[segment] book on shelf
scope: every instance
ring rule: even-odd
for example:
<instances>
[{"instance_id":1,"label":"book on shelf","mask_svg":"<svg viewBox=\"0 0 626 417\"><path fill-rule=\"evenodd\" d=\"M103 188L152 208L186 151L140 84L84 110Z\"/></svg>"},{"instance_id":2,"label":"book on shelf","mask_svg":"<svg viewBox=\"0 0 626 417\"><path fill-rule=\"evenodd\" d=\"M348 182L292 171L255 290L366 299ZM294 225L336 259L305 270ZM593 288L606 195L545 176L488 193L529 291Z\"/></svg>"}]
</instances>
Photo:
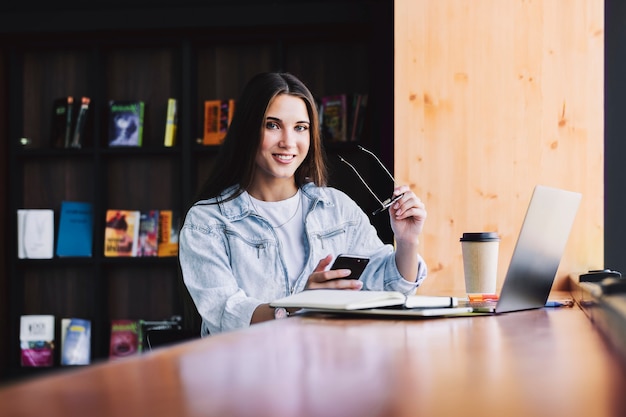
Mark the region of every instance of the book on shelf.
<instances>
[{"instance_id":1,"label":"book on shelf","mask_svg":"<svg viewBox=\"0 0 626 417\"><path fill-rule=\"evenodd\" d=\"M73 129L71 142L68 147L75 148L81 148L83 144L87 121L89 115L90 103L90 97L81 97L80 105L77 110L76 121Z\"/></svg>"},{"instance_id":2,"label":"book on shelf","mask_svg":"<svg viewBox=\"0 0 626 417\"><path fill-rule=\"evenodd\" d=\"M91 321L86 319L76 318L63 318L61 321L61 365L65 366L70 365L86 365L90 363L91 351Z\"/></svg>"},{"instance_id":3,"label":"book on shelf","mask_svg":"<svg viewBox=\"0 0 626 417\"><path fill-rule=\"evenodd\" d=\"M157 256L158 252L159 234L159 211L157 210L140 211L139 236L137 256L140 257L146 257Z\"/></svg>"},{"instance_id":4,"label":"book on shelf","mask_svg":"<svg viewBox=\"0 0 626 417\"><path fill-rule=\"evenodd\" d=\"M52 315L22 315L20 318L20 338L21 366L26 367L48 367L54 365L54 351L55 317Z\"/></svg>"},{"instance_id":5,"label":"book on shelf","mask_svg":"<svg viewBox=\"0 0 626 417\"><path fill-rule=\"evenodd\" d=\"M322 136L325 141L336 142L344 142L348 140L347 131L347 114L348 110L347 103L347 94L338 94L334 95L324 96L321 99L321 120Z\"/></svg>"},{"instance_id":6,"label":"book on shelf","mask_svg":"<svg viewBox=\"0 0 626 417\"><path fill-rule=\"evenodd\" d=\"M106 212L106 220L104 238L104 257L133 257L137 256L140 218L140 210L130 210L108 209Z\"/></svg>"},{"instance_id":7,"label":"book on shelf","mask_svg":"<svg viewBox=\"0 0 626 417\"><path fill-rule=\"evenodd\" d=\"M176 210L159 210L159 232L158 255L160 257L178 256L178 238L181 218L180 217L180 212Z\"/></svg>"},{"instance_id":8,"label":"book on shelf","mask_svg":"<svg viewBox=\"0 0 626 417\"><path fill-rule=\"evenodd\" d=\"M122 358L142 353L142 329L140 320L116 319L111 321L110 343L109 350L109 358L113 360Z\"/></svg>"},{"instance_id":9,"label":"book on shelf","mask_svg":"<svg viewBox=\"0 0 626 417\"><path fill-rule=\"evenodd\" d=\"M127 146L138 147L142 146L145 105L144 101L132 101L110 100L108 104L109 116L108 115L109 129L108 143L110 147Z\"/></svg>"},{"instance_id":10,"label":"book on shelf","mask_svg":"<svg viewBox=\"0 0 626 417\"><path fill-rule=\"evenodd\" d=\"M18 259L49 259L53 258L54 248L54 210L50 209L17 209L17 223L18 231L17 235L18 255Z\"/></svg>"},{"instance_id":11,"label":"book on shelf","mask_svg":"<svg viewBox=\"0 0 626 417\"><path fill-rule=\"evenodd\" d=\"M93 206L91 202L68 201L62 201L60 211L58 231L57 235L56 254L59 257L91 257L93 244Z\"/></svg>"},{"instance_id":12,"label":"book on shelf","mask_svg":"<svg viewBox=\"0 0 626 417\"><path fill-rule=\"evenodd\" d=\"M215 100L206 100L204 103L204 126L203 145L218 145L222 143L225 137L233 115L235 106L235 99L225 99L221 100L217 99Z\"/></svg>"},{"instance_id":13,"label":"book on shelf","mask_svg":"<svg viewBox=\"0 0 626 417\"><path fill-rule=\"evenodd\" d=\"M352 94L352 102L350 109L348 121L349 131L349 140L353 142L359 141L362 139L362 135L367 111L368 94Z\"/></svg>"},{"instance_id":14,"label":"book on shelf","mask_svg":"<svg viewBox=\"0 0 626 417\"><path fill-rule=\"evenodd\" d=\"M173 147L176 143L176 138L178 122L178 115L177 100L174 98L169 98L167 103L166 122L165 126L164 145L166 147Z\"/></svg>"},{"instance_id":15,"label":"book on shelf","mask_svg":"<svg viewBox=\"0 0 626 417\"><path fill-rule=\"evenodd\" d=\"M373 291L363 290L359 291L326 289L317 289L299 292L274 301L270 305L274 307L318 309L333 310L357 310L396 306L409 309L442 308L449 308L458 307L459 303L457 298L448 296L407 295L394 291Z\"/></svg>"},{"instance_id":16,"label":"book on shelf","mask_svg":"<svg viewBox=\"0 0 626 417\"><path fill-rule=\"evenodd\" d=\"M69 148L72 136L73 116L73 104L74 100L73 96L59 97L53 101L52 121L51 130L52 134L51 141L52 146L56 148Z\"/></svg>"}]
</instances>

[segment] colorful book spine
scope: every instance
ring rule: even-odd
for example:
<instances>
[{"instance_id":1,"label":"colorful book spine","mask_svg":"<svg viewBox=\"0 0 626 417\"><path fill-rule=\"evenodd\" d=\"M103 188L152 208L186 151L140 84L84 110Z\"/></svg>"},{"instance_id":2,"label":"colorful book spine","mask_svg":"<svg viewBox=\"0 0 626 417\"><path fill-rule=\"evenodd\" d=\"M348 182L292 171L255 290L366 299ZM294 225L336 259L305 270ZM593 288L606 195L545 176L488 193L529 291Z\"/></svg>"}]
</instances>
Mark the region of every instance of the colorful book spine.
<instances>
[{"instance_id":1,"label":"colorful book spine","mask_svg":"<svg viewBox=\"0 0 626 417\"><path fill-rule=\"evenodd\" d=\"M343 142L347 141L347 98L346 94L337 94L339 95L326 96L322 97L321 101L322 111L322 133L324 140L332 142Z\"/></svg>"},{"instance_id":2,"label":"colorful book spine","mask_svg":"<svg viewBox=\"0 0 626 417\"><path fill-rule=\"evenodd\" d=\"M52 146L58 148L68 148L71 140L73 110L73 102L74 100L72 96L69 96L55 99L53 103L52 126Z\"/></svg>"},{"instance_id":3,"label":"colorful book spine","mask_svg":"<svg viewBox=\"0 0 626 417\"><path fill-rule=\"evenodd\" d=\"M90 363L91 351L91 323L89 320L77 318L64 318L61 322L61 333L62 337L61 346L61 365L86 365Z\"/></svg>"},{"instance_id":4,"label":"colorful book spine","mask_svg":"<svg viewBox=\"0 0 626 417\"><path fill-rule=\"evenodd\" d=\"M113 147L122 146L133 146L138 147L142 146L145 105L143 101L121 101L111 100L109 104L109 146Z\"/></svg>"},{"instance_id":5,"label":"colorful book spine","mask_svg":"<svg viewBox=\"0 0 626 417\"><path fill-rule=\"evenodd\" d=\"M85 132L85 128L89 111L90 99L89 97L82 97L80 107L79 107L75 125L73 132L72 139L69 147L74 148L81 148L83 144L83 139Z\"/></svg>"},{"instance_id":6,"label":"colorful book spine","mask_svg":"<svg viewBox=\"0 0 626 417\"><path fill-rule=\"evenodd\" d=\"M53 315L22 315L20 318L20 338L21 366L26 367L49 367L54 365L54 331L55 319Z\"/></svg>"},{"instance_id":7,"label":"colorful book spine","mask_svg":"<svg viewBox=\"0 0 626 417\"><path fill-rule=\"evenodd\" d=\"M158 256L163 257L178 256L178 238L180 223L180 219L179 212L174 210L160 210L159 215L159 233Z\"/></svg>"},{"instance_id":8,"label":"colorful book spine","mask_svg":"<svg viewBox=\"0 0 626 417\"><path fill-rule=\"evenodd\" d=\"M134 320L119 319L111 321L110 345L109 358L113 360L141 353L142 349L142 338L140 321Z\"/></svg>"},{"instance_id":9,"label":"colorful book spine","mask_svg":"<svg viewBox=\"0 0 626 417\"><path fill-rule=\"evenodd\" d=\"M56 254L60 257L91 257L93 245L93 206L90 202L64 201L61 204L59 225L57 237Z\"/></svg>"},{"instance_id":10,"label":"colorful book spine","mask_svg":"<svg viewBox=\"0 0 626 417\"><path fill-rule=\"evenodd\" d=\"M104 253L105 257L133 257L137 256L140 219L140 212L137 210L117 210L109 209L106 213L106 219L104 243Z\"/></svg>"},{"instance_id":11,"label":"colorful book spine","mask_svg":"<svg viewBox=\"0 0 626 417\"><path fill-rule=\"evenodd\" d=\"M54 248L54 211L51 209L18 209L17 214L17 220L18 232L17 236L18 256L19 259L49 259L53 258Z\"/></svg>"},{"instance_id":12,"label":"colorful book spine","mask_svg":"<svg viewBox=\"0 0 626 417\"><path fill-rule=\"evenodd\" d=\"M140 215L139 238L137 257L146 257L157 256L158 252L159 232L159 210L150 210L148 211L142 211Z\"/></svg>"},{"instance_id":13,"label":"colorful book spine","mask_svg":"<svg viewBox=\"0 0 626 417\"><path fill-rule=\"evenodd\" d=\"M225 137L233 115L235 106L235 100L231 99L224 100L209 100L205 101L205 111L203 145L218 145L222 143Z\"/></svg>"},{"instance_id":14,"label":"colorful book spine","mask_svg":"<svg viewBox=\"0 0 626 417\"><path fill-rule=\"evenodd\" d=\"M164 146L167 147L173 147L176 143L176 139L178 119L177 110L177 100L174 98L169 98L167 106L166 123L165 127Z\"/></svg>"}]
</instances>

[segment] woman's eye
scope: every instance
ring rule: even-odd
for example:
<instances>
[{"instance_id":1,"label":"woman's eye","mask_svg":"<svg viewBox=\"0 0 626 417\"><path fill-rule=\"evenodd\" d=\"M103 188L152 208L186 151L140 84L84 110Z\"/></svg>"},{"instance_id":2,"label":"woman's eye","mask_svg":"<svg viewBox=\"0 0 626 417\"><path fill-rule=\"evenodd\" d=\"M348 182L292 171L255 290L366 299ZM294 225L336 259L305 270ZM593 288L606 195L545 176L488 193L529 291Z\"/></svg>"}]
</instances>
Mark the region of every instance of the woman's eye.
<instances>
[{"instance_id":1,"label":"woman's eye","mask_svg":"<svg viewBox=\"0 0 626 417\"><path fill-rule=\"evenodd\" d=\"M279 127L277 123L272 121L268 121L267 123L266 121L266 128L269 129L278 129L278 127Z\"/></svg>"},{"instance_id":2,"label":"woman's eye","mask_svg":"<svg viewBox=\"0 0 626 417\"><path fill-rule=\"evenodd\" d=\"M296 131L301 132L308 130L308 126L304 125L297 125L295 128Z\"/></svg>"}]
</instances>

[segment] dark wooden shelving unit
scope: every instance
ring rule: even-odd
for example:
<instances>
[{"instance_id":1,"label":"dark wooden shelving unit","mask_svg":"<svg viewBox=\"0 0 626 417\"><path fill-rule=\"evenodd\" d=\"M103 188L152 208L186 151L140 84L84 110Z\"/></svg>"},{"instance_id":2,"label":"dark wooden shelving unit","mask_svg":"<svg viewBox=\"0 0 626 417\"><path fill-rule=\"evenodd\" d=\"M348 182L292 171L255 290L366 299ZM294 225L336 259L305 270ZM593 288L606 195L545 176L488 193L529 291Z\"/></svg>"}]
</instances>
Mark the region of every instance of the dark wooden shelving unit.
<instances>
[{"instance_id":1,"label":"dark wooden shelving unit","mask_svg":"<svg viewBox=\"0 0 626 417\"><path fill-rule=\"evenodd\" d=\"M214 98L237 98L244 83L256 72L280 70L294 73L306 82L316 96L338 93L368 92L368 119L363 144L381 156L389 169L393 169L393 2L380 1L306 2L210 2L204 5L190 0L172 8L158 2L148 5L137 0L137 10L130 7L124 22L97 23L93 14L108 15L113 11L98 2L84 9L70 3L71 13L41 10L30 15L30 25L17 27L10 14L26 18L26 10L8 11L0 21L6 23L0 37L6 41L2 50L7 87L4 101L7 105L5 146L8 157L9 186L5 217L14 218L17 208L54 208L56 233L61 200L91 201L94 205L93 257L43 260L18 260L16 247L17 229L9 226L7 240L8 326L0 335L6 354L7 376L36 375L38 371L19 368L19 316L25 314L55 314L57 322L57 351L54 363L59 364L60 337L58 325L62 317L80 317L92 320L92 361L107 360L110 319L119 318L156 320L183 314L184 306L177 257L116 259L103 257L104 219L106 208L151 209L174 209L183 212L207 172L219 148L199 146L196 139L202 135L203 101ZM49 141L52 99L66 95L91 97L91 119L82 149L53 149ZM357 150L355 144L327 144L331 173L331 184L346 191L369 212L376 202L335 156L338 152L360 165L368 181L384 195L392 190L376 164ZM138 149L107 148L106 102L110 99L141 99L147 104L143 145ZM171 148L163 148L166 102L170 96L179 99L179 119L177 145ZM391 241L390 232L383 219L372 219L384 240ZM21 137L30 139L26 147L20 143ZM142 17L132 22L139 9Z\"/></svg>"}]
</instances>

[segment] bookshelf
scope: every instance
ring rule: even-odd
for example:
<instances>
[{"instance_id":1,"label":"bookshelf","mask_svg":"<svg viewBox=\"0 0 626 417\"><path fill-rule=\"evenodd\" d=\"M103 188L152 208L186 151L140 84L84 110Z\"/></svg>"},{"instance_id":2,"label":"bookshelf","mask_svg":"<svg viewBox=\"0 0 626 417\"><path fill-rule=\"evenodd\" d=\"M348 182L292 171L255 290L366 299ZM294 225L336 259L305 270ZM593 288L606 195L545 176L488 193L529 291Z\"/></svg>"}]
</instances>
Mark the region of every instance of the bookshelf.
<instances>
[{"instance_id":1,"label":"bookshelf","mask_svg":"<svg viewBox=\"0 0 626 417\"><path fill-rule=\"evenodd\" d=\"M76 11L87 19L67 30L62 21L39 30L6 26L0 37L11 37L11 44L1 51L8 88L3 98L7 106L6 124L9 185L5 208L7 220L13 219L18 208L54 208L56 234L61 200L90 201L94 205L93 258L16 259L17 229L7 228L6 285L10 290L4 301L9 305L7 328L0 335L7 353L4 367L10 377L45 371L19 368L19 317L23 314L53 314L57 318L55 363L59 364L60 334L58 329L61 317L84 317L92 321L92 362L107 360L110 320L120 318L158 320L185 313L177 258L107 258L103 256L105 209L175 209L183 213L211 165L218 147L197 144L203 128L203 100L215 98L236 98L244 83L256 72L276 70L292 72L304 80L316 96L345 92L368 92L371 116L362 143L380 155L392 169L393 139L392 119L393 61L392 5L384 1L359 2L347 1L334 4L335 14L311 10L308 3L292 2L278 15L259 22L257 6L205 6L204 11L225 13L223 21L212 18L194 23L185 18L198 7L185 2L171 10L155 6L145 12L151 17L138 28L129 23L99 27L87 24L91 11ZM52 100L67 95L91 97L91 117L81 149L58 149L50 146ZM143 144L140 148L108 148L107 102L111 99L138 99L146 102ZM374 185L388 189L375 165L357 151L353 143L327 145L332 184L347 191L368 210L374 201L333 155L339 152L360 164L366 178ZM179 110L177 145L167 148L163 143L168 97L178 98ZM292 26L273 21L289 11L289 21L306 13L304 23ZM390 240L385 224L374 218L384 240ZM44 12L38 12L32 22L40 21ZM158 18L168 15L167 25Z\"/></svg>"}]
</instances>

